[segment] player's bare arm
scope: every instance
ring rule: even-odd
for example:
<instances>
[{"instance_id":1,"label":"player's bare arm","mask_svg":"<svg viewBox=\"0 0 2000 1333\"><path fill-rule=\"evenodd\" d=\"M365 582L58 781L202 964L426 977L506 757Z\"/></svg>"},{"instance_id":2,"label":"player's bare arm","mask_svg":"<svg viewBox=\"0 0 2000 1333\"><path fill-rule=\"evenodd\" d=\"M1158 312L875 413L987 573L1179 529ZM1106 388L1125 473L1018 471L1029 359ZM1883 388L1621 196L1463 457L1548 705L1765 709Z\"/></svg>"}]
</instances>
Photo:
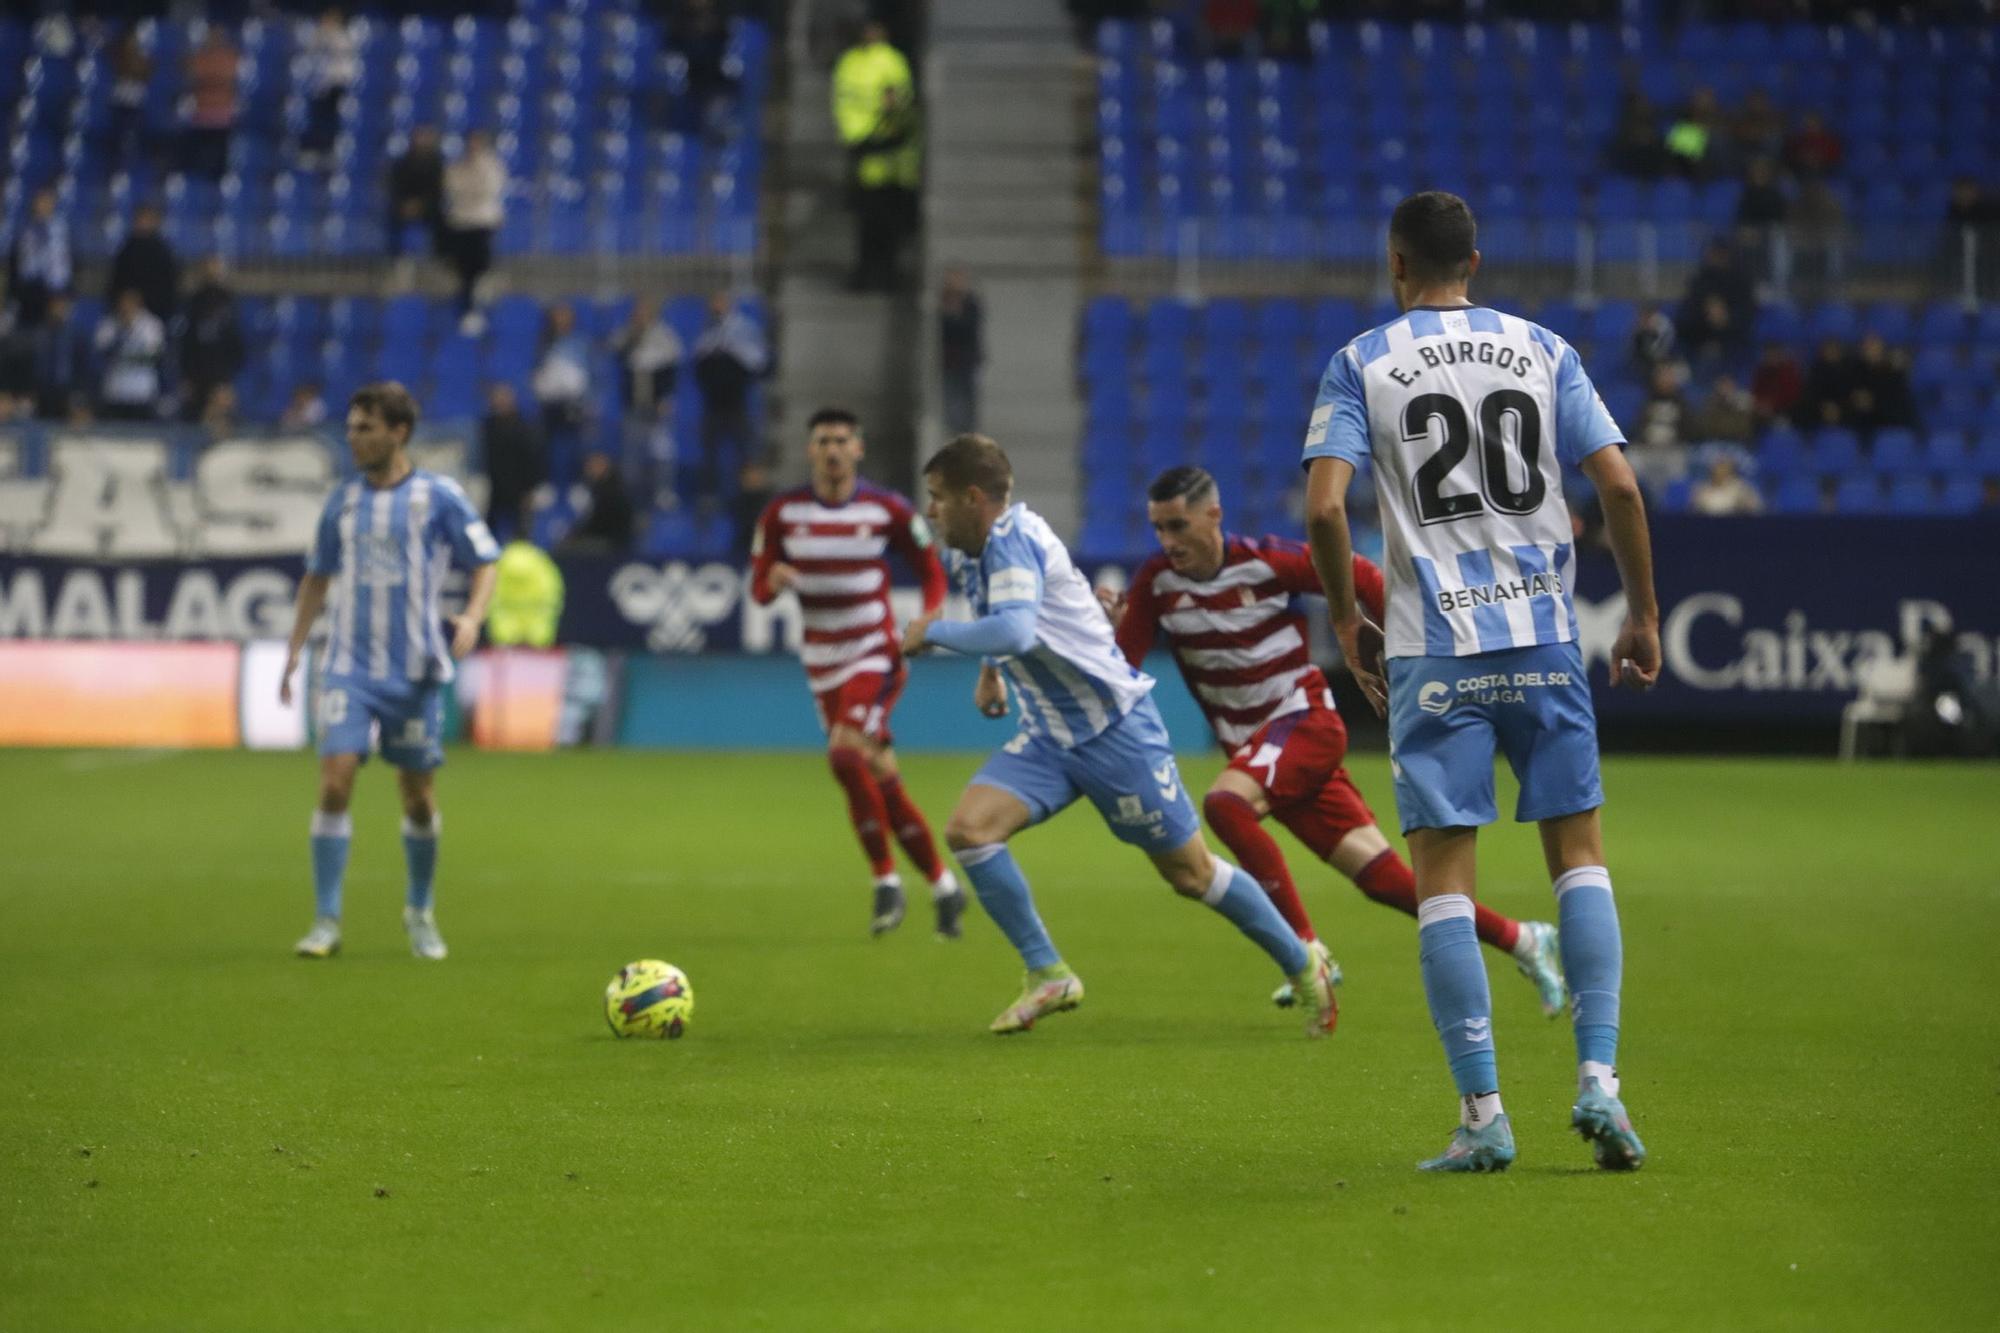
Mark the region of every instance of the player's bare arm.
<instances>
[{"instance_id":1,"label":"player's bare arm","mask_svg":"<svg viewBox=\"0 0 2000 1333\"><path fill-rule=\"evenodd\" d=\"M777 562L770 567L766 579L766 586L772 598L795 586L798 576L797 568L787 563Z\"/></svg>"},{"instance_id":2,"label":"player's bare arm","mask_svg":"<svg viewBox=\"0 0 2000 1333\"><path fill-rule=\"evenodd\" d=\"M1627 616L1613 646L1613 684L1644 691L1656 684L1661 664L1658 609L1654 586L1649 535L1642 492L1622 448L1602 448L1583 459L1581 467L1596 489L1605 519L1607 532L1627 600Z\"/></svg>"},{"instance_id":3,"label":"player's bare arm","mask_svg":"<svg viewBox=\"0 0 2000 1333\"><path fill-rule=\"evenodd\" d=\"M999 669L989 663L982 665L975 687L974 702L980 714L990 718L1000 718L1006 716L1008 707L1003 677Z\"/></svg>"},{"instance_id":4,"label":"player's bare arm","mask_svg":"<svg viewBox=\"0 0 2000 1333\"><path fill-rule=\"evenodd\" d=\"M1355 469L1346 460L1334 458L1315 458L1308 471L1307 520L1312 555L1328 604L1333 627L1350 670L1379 717L1386 712L1387 694L1376 635L1368 635L1377 650L1363 656L1364 623L1355 592L1351 535L1346 510L1346 496Z\"/></svg>"},{"instance_id":5,"label":"player's bare arm","mask_svg":"<svg viewBox=\"0 0 2000 1333\"><path fill-rule=\"evenodd\" d=\"M1106 585L1099 585L1095 590L1096 597L1109 619L1115 626L1121 623L1128 601L1126 592Z\"/></svg>"},{"instance_id":6,"label":"player's bare arm","mask_svg":"<svg viewBox=\"0 0 2000 1333\"><path fill-rule=\"evenodd\" d=\"M913 617L904 627L902 649L906 657L919 655L927 651L929 647L926 636L930 626L939 618L940 610L930 610Z\"/></svg>"},{"instance_id":7,"label":"player's bare arm","mask_svg":"<svg viewBox=\"0 0 2000 1333\"><path fill-rule=\"evenodd\" d=\"M451 650L455 658L464 659L476 648L497 581L497 564L488 562L473 569L465 610L459 615L450 619L453 631Z\"/></svg>"},{"instance_id":8,"label":"player's bare arm","mask_svg":"<svg viewBox=\"0 0 2000 1333\"><path fill-rule=\"evenodd\" d=\"M289 639L287 655L280 682L279 697L281 704L289 706L292 700L292 683L303 648L323 607L331 581L330 576L307 574L301 580L298 588L294 622Z\"/></svg>"}]
</instances>

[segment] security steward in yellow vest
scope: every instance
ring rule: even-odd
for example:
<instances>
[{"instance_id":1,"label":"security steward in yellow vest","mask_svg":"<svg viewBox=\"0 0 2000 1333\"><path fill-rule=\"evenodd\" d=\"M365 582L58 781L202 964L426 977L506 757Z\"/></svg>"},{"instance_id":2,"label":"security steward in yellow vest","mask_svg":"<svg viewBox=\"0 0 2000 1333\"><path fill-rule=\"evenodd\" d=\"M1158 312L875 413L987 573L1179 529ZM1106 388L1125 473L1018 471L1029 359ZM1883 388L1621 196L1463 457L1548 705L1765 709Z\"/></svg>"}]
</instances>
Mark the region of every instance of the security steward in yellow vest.
<instances>
[{"instance_id":1,"label":"security steward in yellow vest","mask_svg":"<svg viewBox=\"0 0 2000 1333\"><path fill-rule=\"evenodd\" d=\"M833 112L840 137L848 149L857 225L855 269L850 284L857 290L890 290L895 284L898 255L905 235L914 227L921 174L921 122L910 68L903 54L888 43L886 30L879 22L865 23L857 44L847 50L835 66L832 83Z\"/></svg>"}]
</instances>

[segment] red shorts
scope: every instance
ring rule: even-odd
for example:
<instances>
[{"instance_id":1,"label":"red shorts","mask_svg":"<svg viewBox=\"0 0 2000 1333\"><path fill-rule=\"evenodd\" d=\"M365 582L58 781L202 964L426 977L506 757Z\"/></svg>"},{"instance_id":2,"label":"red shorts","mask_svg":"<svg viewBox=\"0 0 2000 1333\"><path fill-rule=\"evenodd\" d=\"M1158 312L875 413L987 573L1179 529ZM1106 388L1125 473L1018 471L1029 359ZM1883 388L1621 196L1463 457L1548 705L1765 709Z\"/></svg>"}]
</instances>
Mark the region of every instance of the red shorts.
<instances>
[{"instance_id":1,"label":"red shorts","mask_svg":"<svg viewBox=\"0 0 2000 1333\"><path fill-rule=\"evenodd\" d=\"M1228 767L1251 777L1266 791L1274 816L1322 856L1328 855L1349 832L1377 823L1374 815L1342 765L1349 738L1338 711L1317 708L1285 714L1266 724L1232 755Z\"/></svg>"},{"instance_id":2,"label":"red shorts","mask_svg":"<svg viewBox=\"0 0 2000 1333\"><path fill-rule=\"evenodd\" d=\"M859 673L836 687L813 695L823 730L829 733L837 725L851 726L873 741L885 746L893 743L889 727L889 717L906 683L907 669L899 663L892 673Z\"/></svg>"}]
</instances>

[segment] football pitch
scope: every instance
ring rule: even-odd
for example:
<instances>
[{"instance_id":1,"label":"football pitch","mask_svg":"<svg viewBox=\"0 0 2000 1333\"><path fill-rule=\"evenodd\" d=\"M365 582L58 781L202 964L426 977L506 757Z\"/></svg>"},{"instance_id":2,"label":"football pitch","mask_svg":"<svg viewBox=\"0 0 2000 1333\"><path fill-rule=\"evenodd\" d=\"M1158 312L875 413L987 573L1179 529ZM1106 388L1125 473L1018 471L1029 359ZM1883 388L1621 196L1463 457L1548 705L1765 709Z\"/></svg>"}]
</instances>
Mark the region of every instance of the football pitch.
<instances>
[{"instance_id":1,"label":"football pitch","mask_svg":"<svg viewBox=\"0 0 2000 1333\"><path fill-rule=\"evenodd\" d=\"M1503 1177L1426 1178L1411 1164L1445 1146L1455 1103L1418 983L1413 922L1368 902L1280 835L1346 976L1339 1033L1317 1044L1268 1002L1274 970L1217 916L1174 897L1082 808L1016 844L1054 937L1090 988L1084 1007L1007 1041L984 1032L1020 980L1011 951L976 907L959 944L934 942L923 902L892 937L867 938L867 877L820 757L603 753L518 757L456 751L443 776L439 919L454 952L442 965L412 960L400 931L401 857L391 775L372 764L360 781L344 955L329 964L289 956L310 915L306 837L314 768L305 756L0 753L0 1328L1439 1328L1990 1328L1999 1323L2000 769L1611 757L1607 834L1626 936L1623 1085L1653 1158L1636 1177L1599 1174L1566 1126L1574 1063L1567 1022L1545 1020L1509 962L1490 955L1498 1051L1521 1158ZM618 965L647 956L686 968L698 994L691 1034L682 1042L616 1042L601 1019L600 990ZM1553 911L1532 832L1504 824L1486 840L1482 897L1523 918ZM909 786L939 827L975 756L909 758ZM1391 823L1386 760L1362 756L1356 776ZM1218 761L1186 762L1198 787Z\"/></svg>"}]
</instances>

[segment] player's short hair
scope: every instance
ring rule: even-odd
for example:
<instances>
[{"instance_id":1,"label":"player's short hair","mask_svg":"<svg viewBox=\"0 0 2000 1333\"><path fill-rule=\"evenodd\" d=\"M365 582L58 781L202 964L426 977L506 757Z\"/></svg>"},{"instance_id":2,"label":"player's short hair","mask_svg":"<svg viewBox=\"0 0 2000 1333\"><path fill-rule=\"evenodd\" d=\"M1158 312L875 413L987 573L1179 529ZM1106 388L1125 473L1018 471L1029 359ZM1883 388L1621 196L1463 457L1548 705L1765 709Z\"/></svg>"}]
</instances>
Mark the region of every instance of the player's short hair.
<instances>
[{"instance_id":1,"label":"player's short hair","mask_svg":"<svg viewBox=\"0 0 2000 1333\"><path fill-rule=\"evenodd\" d=\"M349 401L350 410L357 408L378 415L391 429L400 426L413 433L419 414L417 402L408 389L399 382L391 380L364 385L354 392Z\"/></svg>"},{"instance_id":2,"label":"player's short hair","mask_svg":"<svg viewBox=\"0 0 2000 1333\"><path fill-rule=\"evenodd\" d=\"M808 434L823 425L845 426L858 433L860 429L859 417L852 409L839 405L827 405L816 410L809 418L807 424Z\"/></svg>"},{"instance_id":3,"label":"player's short hair","mask_svg":"<svg viewBox=\"0 0 2000 1333\"><path fill-rule=\"evenodd\" d=\"M959 492L976 485L989 497L1005 499L1011 492L1013 475L1010 461L1001 446L989 437L974 433L957 435L927 461L922 472L926 477L936 475L948 489Z\"/></svg>"},{"instance_id":4,"label":"player's short hair","mask_svg":"<svg viewBox=\"0 0 2000 1333\"><path fill-rule=\"evenodd\" d=\"M1149 501L1163 503L1178 499L1184 499L1189 507L1211 502L1217 497L1218 489L1215 478L1204 468L1194 465L1183 465L1167 469L1154 479L1147 491Z\"/></svg>"},{"instance_id":5,"label":"player's short hair","mask_svg":"<svg viewBox=\"0 0 2000 1333\"><path fill-rule=\"evenodd\" d=\"M1395 208L1390 224L1391 244L1403 255L1414 276L1420 280L1447 281L1466 279L1476 246L1477 228L1473 212L1463 198L1445 191L1424 191L1407 197Z\"/></svg>"}]
</instances>

